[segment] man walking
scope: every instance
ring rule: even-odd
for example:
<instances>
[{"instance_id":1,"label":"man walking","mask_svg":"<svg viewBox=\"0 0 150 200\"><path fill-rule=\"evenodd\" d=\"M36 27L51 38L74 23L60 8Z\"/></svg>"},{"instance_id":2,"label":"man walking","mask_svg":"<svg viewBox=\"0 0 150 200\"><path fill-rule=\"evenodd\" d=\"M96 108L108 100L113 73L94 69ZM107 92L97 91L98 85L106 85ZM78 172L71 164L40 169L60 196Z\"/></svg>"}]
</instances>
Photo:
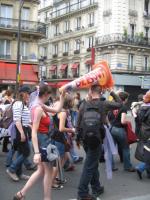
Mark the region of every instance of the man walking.
<instances>
[{"instance_id":1,"label":"man walking","mask_svg":"<svg viewBox=\"0 0 150 200\"><path fill-rule=\"evenodd\" d=\"M102 149L102 140L104 136L104 124L106 124L106 118L108 111L120 108L122 105L120 98L113 92L110 93L110 94L116 102L102 101L100 100L102 91L99 85L93 85L89 90L89 95L91 96L91 100L87 101L86 101L80 106L78 119L77 124L77 133L78 131L77 142L78 142L82 140L84 149L86 153L86 157L78 188L78 200L95 200L98 196L104 192L104 187L100 185L99 177L99 173L98 169L99 163L99 159L101 155ZM89 184L91 185L92 193L92 195L89 194Z\"/></svg>"}]
</instances>

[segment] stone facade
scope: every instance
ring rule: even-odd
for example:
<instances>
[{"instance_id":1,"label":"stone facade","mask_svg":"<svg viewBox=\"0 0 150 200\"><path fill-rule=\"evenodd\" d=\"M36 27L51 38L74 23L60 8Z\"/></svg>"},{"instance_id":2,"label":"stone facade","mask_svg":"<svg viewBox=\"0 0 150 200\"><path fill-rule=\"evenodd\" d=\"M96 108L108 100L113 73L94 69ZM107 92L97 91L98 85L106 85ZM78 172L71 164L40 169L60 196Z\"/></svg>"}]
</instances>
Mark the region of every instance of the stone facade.
<instances>
[{"instance_id":1,"label":"stone facade","mask_svg":"<svg viewBox=\"0 0 150 200\"><path fill-rule=\"evenodd\" d=\"M127 82L128 75L133 76L136 83L140 83L136 86L141 87L141 81L138 76L150 76L150 38L149 40L150 32L150 1L144 0L81 0L79 1L75 0L69 1L57 0L52 2L44 8L39 10L39 14L44 16L47 11L48 15L47 26L48 32L47 39L40 42L39 47L40 51L39 52L41 56L44 51L46 53L48 65L47 66L47 77L49 81L55 81L53 77L57 80L63 78L62 75L61 64L67 64L67 71L65 79L70 79L74 78L72 67L72 64L79 63L79 71L78 76L82 75L90 70L91 51L91 47L96 48L95 58L95 62L98 62L103 59L107 60L115 77L120 75L125 76L125 81L121 86L120 82L116 81L116 86L120 87L124 89ZM56 65L56 71L54 77L50 66ZM89 37L93 37L93 43L89 47ZM78 47L81 51L76 52ZM77 39L79 44L76 44ZM67 47L64 47L68 42ZM66 48L68 52L65 52ZM43 50L45 47L46 51ZM119 78L115 79L119 80ZM134 87L135 83L133 83Z\"/></svg>"},{"instance_id":2,"label":"stone facade","mask_svg":"<svg viewBox=\"0 0 150 200\"><path fill-rule=\"evenodd\" d=\"M43 37L44 36L45 36L39 29L39 27L37 23L38 15L38 1L34 3L30 1L25 1L22 12L22 20L21 29L22 35L21 40L23 44L21 44L21 48L22 59L23 62L32 62L37 64L38 60L38 48L37 41ZM0 17L0 41L4 42L4 40L9 41L10 45L8 52L1 52L0 59L4 59L11 61L15 61L17 57L17 38L19 11L19 1L11 0L1 0L0 5L1 12Z\"/></svg>"}]
</instances>

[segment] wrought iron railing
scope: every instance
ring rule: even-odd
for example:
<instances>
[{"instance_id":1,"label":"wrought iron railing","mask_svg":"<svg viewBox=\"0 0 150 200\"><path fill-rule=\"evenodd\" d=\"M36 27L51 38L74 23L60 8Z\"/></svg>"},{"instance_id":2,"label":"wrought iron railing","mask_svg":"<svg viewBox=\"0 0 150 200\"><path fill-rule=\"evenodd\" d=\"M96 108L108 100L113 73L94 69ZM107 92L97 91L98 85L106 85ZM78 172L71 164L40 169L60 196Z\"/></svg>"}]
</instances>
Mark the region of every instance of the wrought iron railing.
<instances>
[{"instance_id":1,"label":"wrought iron railing","mask_svg":"<svg viewBox=\"0 0 150 200\"><path fill-rule=\"evenodd\" d=\"M137 17L138 16L138 12L135 10L129 9L129 15L133 17Z\"/></svg>"},{"instance_id":2,"label":"wrought iron railing","mask_svg":"<svg viewBox=\"0 0 150 200\"><path fill-rule=\"evenodd\" d=\"M1 54L0 55L0 59L11 59L11 55L9 55L3 54L5 55Z\"/></svg>"},{"instance_id":3,"label":"wrought iron railing","mask_svg":"<svg viewBox=\"0 0 150 200\"><path fill-rule=\"evenodd\" d=\"M140 36L134 36L134 37L130 35L118 34L109 34L111 35L107 35L101 36L96 38L95 45L96 47L102 45L113 44L115 43L131 45L143 46L150 47L150 38L148 38Z\"/></svg>"},{"instance_id":4,"label":"wrought iron railing","mask_svg":"<svg viewBox=\"0 0 150 200\"><path fill-rule=\"evenodd\" d=\"M45 35L46 35L46 27L44 23L31 21L23 20L21 20L21 30L23 31L27 31L39 33ZM13 29L17 30L18 28L18 19L4 18L0 17L0 28Z\"/></svg>"},{"instance_id":5,"label":"wrought iron railing","mask_svg":"<svg viewBox=\"0 0 150 200\"><path fill-rule=\"evenodd\" d=\"M66 14L69 13L71 13L78 10L83 9L90 6L95 5L97 5L97 0L92 0L94 1L88 0L80 0L80 2L73 4L71 4L68 6L63 7L65 8L59 9L58 10L51 13L51 17L52 19Z\"/></svg>"}]
</instances>

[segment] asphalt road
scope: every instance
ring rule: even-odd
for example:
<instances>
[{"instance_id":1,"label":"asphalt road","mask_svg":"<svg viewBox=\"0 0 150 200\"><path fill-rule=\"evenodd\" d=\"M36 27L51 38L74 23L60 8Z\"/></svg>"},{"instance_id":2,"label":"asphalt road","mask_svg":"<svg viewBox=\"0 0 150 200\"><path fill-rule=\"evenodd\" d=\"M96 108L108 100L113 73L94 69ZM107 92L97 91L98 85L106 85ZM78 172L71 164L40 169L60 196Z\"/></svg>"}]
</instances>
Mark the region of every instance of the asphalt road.
<instances>
[{"instance_id":1,"label":"asphalt road","mask_svg":"<svg viewBox=\"0 0 150 200\"><path fill-rule=\"evenodd\" d=\"M136 174L137 173L131 173L123 171L123 168L121 163L120 165L118 158L116 158L117 166L119 169L118 171L114 172L112 180L107 180L105 170L105 165L103 164L100 165L101 181L105 188L105 192L100 198L100 200L150 200L150 190L149 188L150 180L146 178L146 175L141 182L138 178ZM57 191L56 190L52 192L53 200L76 200L77 188L82 168L82 164L78 164L77 166L76 164L76 170L73 172L69 172L65 173L66 178L67 176L68 181L63 190ZM1 153L1 144L0 147L0 200L12 200L13 194L23 186L25 182L23 181L18 182L20 183L15 183L10 180L5 171L5 165L4 167L5 159L5 154ZM42 200L42 191L43 193L41 181L40 183L40 180L29 192L27 195L26 200ZM134 159L134 153L135 145L133 145L131 149L132 160L134 164L138 162ZM80 155L84 155L83 151L80 151ZM25 172L26 174L28 173L29 175L29 172Z\"/></svg>"}]
</instances>

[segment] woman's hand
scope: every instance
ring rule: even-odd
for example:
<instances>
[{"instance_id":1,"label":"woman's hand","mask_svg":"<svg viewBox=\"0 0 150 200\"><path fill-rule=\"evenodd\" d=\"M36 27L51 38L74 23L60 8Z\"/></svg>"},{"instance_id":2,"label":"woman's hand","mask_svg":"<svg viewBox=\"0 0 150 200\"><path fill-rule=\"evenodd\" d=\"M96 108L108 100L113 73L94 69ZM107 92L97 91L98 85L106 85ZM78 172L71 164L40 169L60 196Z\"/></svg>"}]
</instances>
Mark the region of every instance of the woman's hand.
<instances>
[{"instance_id":1,"label":"woman's hand","mask_svg":"<svg viewBox=\"0 0 150 200\"><path fill-rule=\"evenodd\" d=\"M74 137L75 135L75 128L72 128L70 132L67 133L70 137Z\"/></svg>"},{"instance_id":2,"label":"woman's hand","mask_svg":"<svg viewBox=\"0 0 150 200\"><path fill-rule=\"evenodd\" d=\"M64 101L64 100L66 93L65 91L62 91L60 95L60 101Z\"/></svg>"},{"instance_id":3,"label":"woman's hand","mask_svg":"<svg viewBox=\"0 0 150 200\"><path fill-rule=\"evenodd\" d=\"M34 154L33 160L35 164L39 164L41 161L41 154L39 152L38 154Z\"/></svg>"}]
</instances>

